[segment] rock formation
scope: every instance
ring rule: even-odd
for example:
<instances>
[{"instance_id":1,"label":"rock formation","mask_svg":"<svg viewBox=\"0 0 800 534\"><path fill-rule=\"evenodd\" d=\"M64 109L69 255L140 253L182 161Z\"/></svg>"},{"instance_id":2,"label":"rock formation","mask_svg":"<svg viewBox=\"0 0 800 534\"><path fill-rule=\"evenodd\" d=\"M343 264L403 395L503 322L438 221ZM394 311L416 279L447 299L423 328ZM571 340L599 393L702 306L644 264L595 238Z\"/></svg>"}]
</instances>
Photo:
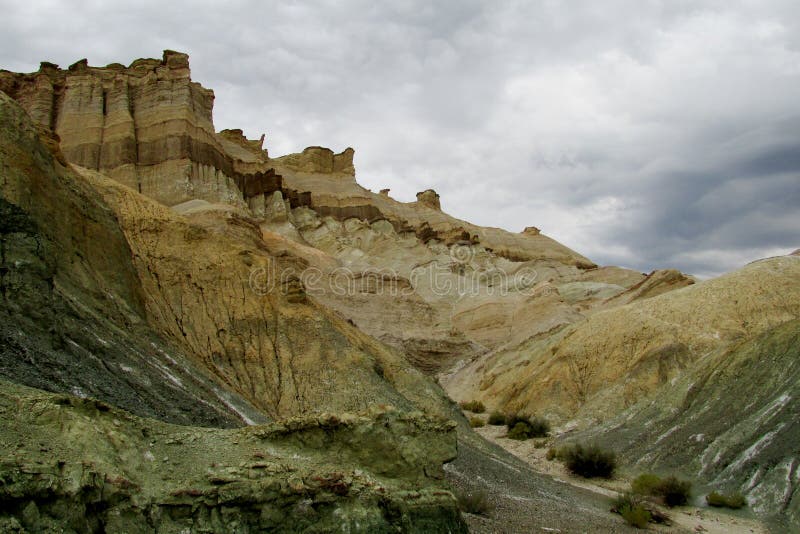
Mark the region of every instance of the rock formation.
<instances>
[{"instance_id":1,"label":"rock formation","mask_svg":"<svg viewBox=\"0 0 800 534\"><path fill-rule=\"evenodd\" d=\"M0 381L0 439L13 441L14 447L0 464L1 492L0 531L13 532L71 531L76 532L224 532L303 531L412 532L467 532L451 494L444 489L442 463L454 459L456 452L455 424L386 410L341 418L331 415L290 419L280 423L234 430L204 429L169 425L152 420L140 419L98 401L45 393Z\"/></svg>"},{"instance_id":2,"label":"rock formation","mask_svg":"<svg viewBox=\"0 0 800 534\"><path fill-rule=\"evenodd\" d=\"M417 193L416 197L419 204L423 205L441 212L440 199L438 194L432 189L427 190L422 192Z\"/></svg>"},{"instance_id":3,"label":"rock formation","mask_svg":"<svg viewBox=\"0 0 800 534\"><path fill-rule=\"evenodd\" d=\"M30 75L0 71L0 299L0 410L4 415L0 436L19 436L18 453L0 467L0 478L14 482L1 497L1 528L38 530L73 521L76 530L131 529L145 520L164 529L265 529L311 522L339 529L358 524L379 530L464 531L450 493L440 487L441 465L454 457L454 430L470 456L492 455L439 385L457 400L482 400L489 408L542 414L567 433L559 439L592 439L614 446L631 466L680 470L699 481L749 493L759 513L798 519L796 492L796 347L800 268L796 255L758 261L739 271L704 283L669 268L645 274L618 267L602 267L530 226L518 233L473 225L442 212L439 195L430 188L406 204L358 185L352 147L338 153L319 146L277 158L237 129L215 132L212 120L213 92L191 80L187 54L165 51L163 57L93 68L83 59L65 70L47 62ZM737 390L747 390L746 417L726 422L723 416ZM520 467L497 456L485 456L508 477ZM84 449L74 447L77 432L93 436ZM44 494L78 511L69 517ZM36 449L42 439L54 452ZM59 393L51 395L18 384Z\"/></svg>"},{"instance_id":4,"label":"rock formation","mask_svg":"<svg viewBox=\"0 0 800 534\"><path fill-rule=\"evenodd\" d=\"M598 310L562 328L546 331L479 357L444 380L445 389L457 399L480 399L491 409L540 414L581 433L571 439L600 440L624 452L630 463L644 469L677 469L707 485L722 484L732 490L750 493L762 514L776 514L799 503L780 496L794 494L797 483L778 484L800 459L786 444L796 439L794 392L798 386L792 344L797 337L800 314L800 258L787 256L762 260L718 278L690 285L674 271L656 272L636 286L605 301L613 306ZM648 291L659 291L660 284L677 279L685 287L647 299Z\"/></svg>"},{"instance_id":5,"label":"rock formation","mask_svg":"<svg viewBox=\"0 0 800 534\"><path fill-rule=\"evenodd\" d=\"M162 60L136 60L128 68L115 63L102 68L90 67L84 59L63 70L44 62L38 72L30 74L0 73L0 89L18 100L37 124L50 128L60 137L62 151L68 161L89 169L98 170L128 186L167 205L172 205L197 198L213 202L240 203L249 198L280 189L280 179L262 165L267 158L258 141L249 141L231 131L216 135L212 124L213 92L191 81L187 54L165 51Z\"/></svg>"}]
</instances>

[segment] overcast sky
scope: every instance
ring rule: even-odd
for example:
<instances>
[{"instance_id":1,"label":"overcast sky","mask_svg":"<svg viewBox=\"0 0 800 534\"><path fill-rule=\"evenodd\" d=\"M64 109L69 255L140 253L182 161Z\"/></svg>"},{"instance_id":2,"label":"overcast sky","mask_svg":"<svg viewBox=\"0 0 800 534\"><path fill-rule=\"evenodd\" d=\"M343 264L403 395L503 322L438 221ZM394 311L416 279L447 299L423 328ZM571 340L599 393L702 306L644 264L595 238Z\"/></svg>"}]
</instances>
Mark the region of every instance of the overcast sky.
<instances>
[{"instance_id":1,"label":"overcast sky","mask_svg":"<svg viewBox=\"0 0 800 534\"><path fill-rule=\"evenodd\" d=\"M788 253L800 246L800 1L736 0L405 1L360 1L272 2L266 1L152 2L0 0L0 69L34 71L42 59L66 66L85 56L93 66L161 55L165 47L190 53L193 79L216 91L215 122L217 129L241 127L250 138L266 132L270 155L280 155L318 144L335 149L356 148L357 181L374 190L389 187L397 200L413 201L416 192L431 187L440 193L444 211L472 222L519 231L530 224L601 264L623 265L645 271L672 266L700 276L713 276L761 257Z\"/></svg>"}]
</instances>

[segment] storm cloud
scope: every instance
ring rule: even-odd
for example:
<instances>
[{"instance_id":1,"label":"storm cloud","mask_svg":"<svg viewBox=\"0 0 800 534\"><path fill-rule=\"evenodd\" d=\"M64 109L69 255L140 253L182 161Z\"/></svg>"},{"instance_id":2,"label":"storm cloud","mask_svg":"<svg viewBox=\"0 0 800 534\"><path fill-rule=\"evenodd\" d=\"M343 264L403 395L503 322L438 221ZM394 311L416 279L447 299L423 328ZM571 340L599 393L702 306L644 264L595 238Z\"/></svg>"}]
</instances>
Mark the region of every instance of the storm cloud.
<instances>
[{"instance_id":1,"label":"storm cloud","mask_svg":"<svg viewBox=\"0 0 800 534\"><path fill-rule=\"evenodd\" d=\"M389 188L397 200L412 201L416 192L431 187L440 193L444 210L462 219L516 231L531 225L602 264L619 264L644 271L670 267L710 277L761 257L787 253L800 246L800 5L795 0L687 1L423 1L207 2L0 1L3 19L0 37L0 69L34 72L42 59L66 66L85 56L93 66L159 56L166 47L190 53L193 78L216 92L215 121L217 128L243 128L251 138L266 132L271 155L300 151L304 146L355 147L358 182L373 189Z\"/></svg>"}]
</instances>

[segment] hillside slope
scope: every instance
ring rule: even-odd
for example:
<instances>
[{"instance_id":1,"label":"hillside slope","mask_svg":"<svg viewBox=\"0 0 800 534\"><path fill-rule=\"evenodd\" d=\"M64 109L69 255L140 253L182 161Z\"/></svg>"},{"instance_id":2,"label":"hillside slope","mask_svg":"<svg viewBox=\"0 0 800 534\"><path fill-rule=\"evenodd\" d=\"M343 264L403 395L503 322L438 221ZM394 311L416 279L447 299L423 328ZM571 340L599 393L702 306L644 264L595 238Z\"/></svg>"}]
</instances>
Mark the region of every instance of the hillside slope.
<instances>
[{"instance_id":1,"label":"hillside slope","mask_svg":"<svg viewBox=\"0 0 800 534\"><path fill-rule=\"evenodd\" d=\"M761 260L726 275L649 299L598 312L553 334L535 337L477 358L442 381L455 399L480 399L491 408L544 415L561 426L561 439L600 441L621 453L630 469L684 472L704 487L734 489L749 495L757 512L767 515L786 514L796 522L796 494L797 439L800 428L797 401L797 337L800 330L800 257L788 256Z\"/></svg>"}]
</instances>

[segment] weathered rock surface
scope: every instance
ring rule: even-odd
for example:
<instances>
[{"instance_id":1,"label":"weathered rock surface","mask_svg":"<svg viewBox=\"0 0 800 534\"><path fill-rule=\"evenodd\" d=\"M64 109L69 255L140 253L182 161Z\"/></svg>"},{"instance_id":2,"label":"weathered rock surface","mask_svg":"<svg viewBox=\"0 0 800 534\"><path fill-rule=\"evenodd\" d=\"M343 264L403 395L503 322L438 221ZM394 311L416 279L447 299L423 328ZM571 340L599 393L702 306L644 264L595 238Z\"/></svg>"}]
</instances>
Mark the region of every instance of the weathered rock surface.
<instances>
[{"instance_id":1,"label":"weathered rock surface","mask_svg":"<svg viewBox=\"0 0 800 534\"><path fill-rule=\"evenodd\" d=\"M479 286L477 293L489 294L494 275L533 270L543 278L571 281L595 265L589 260L531 228L520 234L472 225L441 212L438 194L431 190L420 193L417 202L402 203L357 185L351 147L338 154L324 147L310 147L299 153L271 159L263 146L264 139L247 140L239 129L215 133L212 121L213 92L191 80L188 55L166 50L162 59L140 59L127 66L91 67L83 60L65 70L44 62L37 73L23 74L0 71L0 88L18 101L41 127L51 128L59 136L65 161L99 172L181 213L190 208L192 216L201 220L207 210L226 211L262 222L262 231L274 232L303 246L311 245L330 256L324 277L337 276L346 268L355 281L372 278L371 269L390 271L390 277L411 285L417 296L373 294L347 300L329 292L320 299L368 333L408 353L420 369L433 373L503 342L518 313L495 315L507 296L491 296L473 313L463 309L464 291L442 290L443 286ZM432 277L431 266L437 271L455 269L460 272ZM387 310L385 320L376 320L378 310ZM515 286L511 301L522 300ZM453 257L452 247L469 257ZM425 310L410 319L409 309ZM472 265L471 257L481 257L481 265Z\"/></svg>"},{"instance_id":2,"label":"weathered rock surface","mask_svg":"<svg viewBox=\"0 0 800 534\"><path fill-rule=\"evenodd\" d=\"M81 60L66 71L46 62L33 74L0 73L0 90L12 96L33 120L0 92L0 152L2 156L0 376L39 388L104 399L139 415L187 425L227 427L318 412L353 412L379 403L457 420L463 443L482 451L460 413L427 374L438 374L457 400L483 400L489 407L541 413L585 436L620 447L626 460L644 468L679 469L701 481L748 492L762 513L782 512L797 521L795 423L792 322L798 317L798 268L795 256L764 260L723 278L702 283L671 269L644 274L617 267L601 267L529 226L520 233L476 226L445 214L433 189L419 193L416 202L404 203L362 188L355 180L354 151L310 147L299 153L271 159L261 139L248 141L240 130L215 131L211 119L213 93L191 80L187 55L166 50L162 59L96 68ZM375 422L339 423L291 423L303 438L276 447L312 459L308 465L264 462L274 467L255 467L238 455L253 434L186 430L211 450L226 448L224 470L202 484L178 485L166 501L160 488L145 482L109 492L95 481L124 476L110 468L90 473L87 493L77 490L73 471L30 471L26 454L8 464L28 496L13 501L3 527L17 523L35 531L50 521L78 521L81 514L108 525L141 517L162 529L302 526L306 512L335 529L358 523L376 529L463 528L452 514L452 498L433 487L448 446L402 414L376 416L397 431L373 437ZM425 441L431 464L414 456L395 463L395 474L356 453L364 436L384 444ZM721 414L741 380L752 382L750 413L741 423L725 426ZM140 445L137 430L118 439L93 412L86 418L99 420L96 456ZM389 515L371 487L372 475L399 478L410 493L392 493ZM53 482L45 491L82 511L69 519L39 491L41 479ZM321 467L320 444L333 447L343 463ZM54 400L15 390L15 402L46 406ZM174 480L197 474L189 464L170 469L158 466ZM475 465L452 471L464 479L486 471ZM773 361L785 374L754 368L753 361ZM118 463L139 470L132 453L121 454ZM75 423L68 417L60 426L65 444ZM85 410L92 403L72 400L55 403ZM492 457L504 469L498 480L520 470ZM123 423L158 434L151 422ZM327 441L329 429L346 446ZM50 409L40 422L49 434ZM569 530L585 518L559 523ZM146 464L142 481L157 472ZM187 463L200 454L189 446ZM609 525L593 516L592 525Z\"/></svg>"},{"instance_id":3,"label":"weathered rock surface","mask_svg":"<svg viewBox=\"0 0 800 534\"><path fill-rule=\"evenodd\" d=\"M175 423L216 426L239 426L245 421L264 421L264 415L209 373L194 364L176 346L149 328L145 320L144 295L133 263L131 250L113 212L91 187L52 157L22 109L0 92L0 160L3 166L0 192L0 374L8 379L48 390L99 397L143 416L155 417Z\"/></svg>"},{"instance_id":4,"label":"weathered rock surface","mask_svg":"<svg viewBox=\"0 0 800 534\"><path fill-rule=\"evenodd\" d=\"M248 198L280 189L280 179L262 165L267 158L258 141L249 141L231 131L217 136L212 125L213 92L190 80L188 55L166 50L161 60L145 59L136 60L127 68L117 63L101 68L88 66L84 59L65 70L44 62L39 71L31 74L0 73L0 89L15 98L30 114L36 124L52 129L61 138L61 148L68 162L99 171L169 206L196 198L241 205Z\"/></svg>"},{"instance_id":5,"label":"weathered rock surface","mask_svg":"<svg viewBox=\"0 0 800 534\"><path fill-rule=\"evenodd\" d=\"M603 424L569 436L569 440L592 440L618 451L631 470L653 470L663 473L679 473L696 481L697 491L741 492L747 496L751 509L776 521L776 531L790 531L800 523L800 480L797 476L800 458L796 445L800 439L800 320L793 320L768 329L761 334L713 352L688 366L684 372L657 390L653 396L635 405Z\"/></svg>"},{"instance_id":6,"label":"weathered rock surface","mask_svg":"<svg viewBox=\"0 0 800 534\"><path fill-rule=\"evenodd\" d=\"M149 373L162 372L161 387L166 387L164 376L178 388L191 390L182 375L210 376L218 384L207 388L223 390L269 417L284 417L311 411L354 411L382 402L406 409L419 408L457 417L449 401L434 383L409 365L401 355L348 324L345 320L307 299L300 280L284 276L303 263L302 257L272 255L257 224L233 211L204 212L190 220L93 170L57 168L21 109L1 94L5 175L2 194L11 225L3 235L19 244L18 257L4 259L3 282L4 312L31 323L48 335L32 336L29 328L8 329L5 374L11 378L22 369L30 369L32 385L46 373L55 389L97 394L97 388L85 391L72 373L57 379L59 365L48 357L44 362L47 373L35 372L37 357L19 358L30 346L12 340L35 338L43 354L61 354L59 346L68 346L75 358L97 363L101 369L109 365L94 354L115 353L118 343L127 348L125 329L136 331L128 356L101 373L105 376L123 373L135 389L148 390ZM64 301L76 317L74 324L37 302L52 300ZM38 229L46 233L56 254L40 250ZM169 360L176 351L186 357L161 367L149 359ZM107 324L94 335L83 318ZM173 369L186 370L175 376Z\"/></svg>"},{"instance_id":7,"label":"weathered rock surface","mask_svg":"<svg viewBox=\"0 0 800 534\"><path fill-rule=\"evenodd\" d=\"M477 359L443 380L446 388L456 399L479 399L492 409L541 414L562 425L563 431L581 430L576 434L563 434L569 440L598 440L622 452L628 464L643 470L682 471L710 490L718 486L751 494L755 510L766 515L788 513L797 521L794 472L800 460L793 445L799 430L795 399L799 380L795 370L797 357L795 348L800 314L800 259L792 255L757 261L735 272L655 297L599 311L549 335L533 336L519 344L504 347ZM640 296L649 283L677 276L671 272L650 278L612 300L631 295Z\"/></svg>"},{"instance_id":8,"label":"weathered rock surface","mask_svg":"<svg viewBox=\"0 0 800 534\"><path fill-rule=\"evenodd\" d=\"M442 464L452 460L456 453L455 423L379 409L364 415L320 416L234 430L203 429L171 425L139 418L97 401L49 394L0 381L0 440L3 444L0 460L0 528L5 532L267 532L467 532L452 495L444 488Z\"/></svg>"},{"instance_id":9,"label":"weathered rock surface","mask_svg":"<svg viewBox=\"0 0 800 534\"><path fill-rule=\"evenodd\" d=\"M793 319L800 311L800 261L788 256L756 262L738 271L653 298L599 311L547 337L533 337L516 346L506 347L471 363L448 381L448 389L459 398L474 395L500 407L546 414L564 421L577 416L591 420L608 418L651 394L699 359Z\"/></svg>"}]
</instances>

